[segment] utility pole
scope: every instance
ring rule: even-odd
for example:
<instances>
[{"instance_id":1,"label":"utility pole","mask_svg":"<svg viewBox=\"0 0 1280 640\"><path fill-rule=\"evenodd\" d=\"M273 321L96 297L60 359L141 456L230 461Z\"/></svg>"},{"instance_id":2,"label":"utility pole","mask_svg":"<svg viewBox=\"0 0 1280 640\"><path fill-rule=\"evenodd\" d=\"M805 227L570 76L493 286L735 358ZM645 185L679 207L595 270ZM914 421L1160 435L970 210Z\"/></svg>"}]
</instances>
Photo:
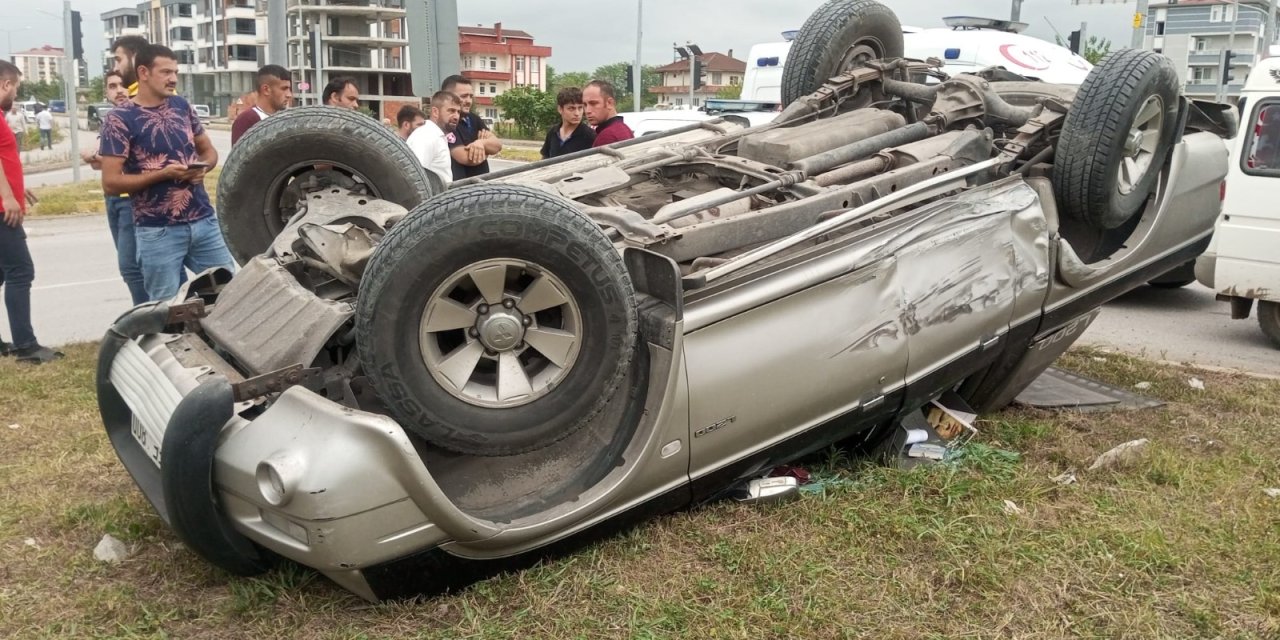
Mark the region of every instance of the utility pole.
<instances>
[{"instance_id":1,"label":"utility pole","mask_svg":"<svg viewBox=\"0 0 1280 640\"><path fill-rule=\"evenodd\" d=\"M1134 15L1133 30L1130 48L1139 49L1144 49L1144 43L1146 19L1149 7L1149 0L1138 0Z\"/></svg>"},{"instance_id":2,"label":"utility pole","mask_svg":"<svg viewBox=\"0 0 1280 640\"><path fill-rule=\"evenodd\" d=\"M1234 51L1234 45L1240 8L1239 0L1235 0L1232 4L1228 5L1232 7L1232 16L1231 27L1226 51L1230 52ZM1228 79L1224 76L1220 80L1216 98L1217 102L1225 102L1229 94ZM1220 72L1226 73L1230 68L1230 56L1224 56L1228 63L1220 68Z\"/></svg>"},{"instance_id":3,"label":"utility pole","mask_svg":"<svg viewBox=\"0 0 1280 640\"><path fill-rule=\"evenodd\" d=\"M1021 8L1024 0L1012 0L1011 13L1011 22L1020 22L1020 18Z\"/></svg>"},{"instance_id":4,"label":"utility pole","mask_svg":"<svg viewBox=\"0 0 1280 640\"><path fill-rule=\"evenodd\" d=\"M643 93L641 60L642 50L642 32L643 0L638 0L637 15L636 50L633 71L634 107L635 112L641 112L642 108L642 91Z\"/></svg>"},{"instance_id":5,"label":"utility pole","mask_svg":"<svg viewBox=\"0 0 1280 640\"><path fill-rule=\"evenodd\" d=\"M689 60L690 66L690 83L689 88L690 106L691 110L695 104L695 90L696 80L694 76L696 68L696 56L691 49L690 52Z\"/></svg>"},{"instance_id":6,"label":"utility pole","mask_svg":"<svg viewBox=\"0 0 1280 640\"><path fill-rule=\"evenodd\" d=\"M323 104L322 99L322 94L325 83L322 78L323 64L323 53L320 26L319 21L314 21L311 26L312 30L311 35L313 56L314 58L314 78L313 87L315 95L315 100L317 105Z\"/></svg>"},{"instance_id":7,"label":"utility pole","mask_svg":"<svg viewBox=\"0 0 1280 640\"><path fill-rule=\"evenodd\" d=\"M1269 56L1271 44L1277 41L1275 32L1277 25L1276 16L1278 0L1270 0L1265 25L1266 30L1262 41L1262 48L1260 56Z\"/></svg>"},{"instance_id":8,"label":"utility pole","mask_svg":"<svg viewBox=\"0 0 1280 640\"><path fill-rule=\"evenodd\" d=\"M69 117L70 154L72 163L73 181L80 182L80 162L78 138L79 123L76 91L79 75L77 62L74 56L74 43L70 0L64 0L63 4L64 14L64 45L65 63L63 83L65 88L67 109Z\"/></svg>"},{"instance_id":9,"label":"utility pole","mask_svg":"<svg viewBox=\"0 0 1280 640\"><path fill-rule=\"evenodd\" d=\"M1080 26L1079 33L1080 50L1078 54L1082 57L1086 57L1086 53L1088 52L1088 43L1087 22L1082 21Z\"/></svg>"}]
</instances>

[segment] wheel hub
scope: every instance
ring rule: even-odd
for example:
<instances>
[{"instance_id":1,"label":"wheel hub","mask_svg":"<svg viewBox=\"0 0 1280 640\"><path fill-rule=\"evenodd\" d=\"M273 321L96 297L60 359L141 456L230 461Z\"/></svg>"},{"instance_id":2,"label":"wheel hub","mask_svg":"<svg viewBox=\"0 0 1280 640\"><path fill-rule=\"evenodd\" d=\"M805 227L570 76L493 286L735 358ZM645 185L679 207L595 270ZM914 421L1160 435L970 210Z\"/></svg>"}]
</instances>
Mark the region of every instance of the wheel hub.
<instances>
[{"instance_id":1,"label":"wheel hub","mask_svg":"<svg viewBox=\"0 0 1280 640\"><path fill-rule=\"evenodd\" d=\"M1130 131L1125 143L1124 148L1125 154L1132 158L1137 158L1141 151L1141 145L1143 138L1142 131L1135 128Z\"/></svg>"},{"instance_id":2,"label":"wheel hub","mask_svg":"<svg viewBox=\"0 0 1280 640\"><path fill-rule=\"evenodd\" d=\"M488 309L488 313L480 314L476 327L478 338L487 349L494 352L502 352L514 350L523 341L524 335L523 315L513 308L500 307L496 309Z\"/></svg>"}]
</instances>

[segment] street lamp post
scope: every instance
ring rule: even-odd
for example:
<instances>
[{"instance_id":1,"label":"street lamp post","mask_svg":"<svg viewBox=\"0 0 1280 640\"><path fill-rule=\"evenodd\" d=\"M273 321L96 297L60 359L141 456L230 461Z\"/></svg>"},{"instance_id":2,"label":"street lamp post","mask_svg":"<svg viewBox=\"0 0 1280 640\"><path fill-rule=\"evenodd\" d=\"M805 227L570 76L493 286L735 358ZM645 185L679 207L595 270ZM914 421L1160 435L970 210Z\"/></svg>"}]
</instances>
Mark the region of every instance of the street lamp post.
<instances>
[{"instance_id":1,"label":"street lamp post","mask_svg":"<svg viewBox=\"0 0 1280 640\"><path fill-rule=\"evenodd\" d=\"M20 31L26 31L31 29L30 25L14 29L0 29L0 31L4 31L7 36L7 50L11 58L14 53L12 42L12 33Z\"/></svg>"},{"instance_id":2,"label":"street lamp post","mask_svg":"<svg viewBox=\"0 0 1280 640\"><path fill-rule=\"evenodd\" d=\"M642 84L641 54L642 52L642 30L643 0L638 0L637 15L636 52L633 69L634 111L638 113L642 110L642 101L641 97L643 89Z\"/></svg>"}]
</instances>

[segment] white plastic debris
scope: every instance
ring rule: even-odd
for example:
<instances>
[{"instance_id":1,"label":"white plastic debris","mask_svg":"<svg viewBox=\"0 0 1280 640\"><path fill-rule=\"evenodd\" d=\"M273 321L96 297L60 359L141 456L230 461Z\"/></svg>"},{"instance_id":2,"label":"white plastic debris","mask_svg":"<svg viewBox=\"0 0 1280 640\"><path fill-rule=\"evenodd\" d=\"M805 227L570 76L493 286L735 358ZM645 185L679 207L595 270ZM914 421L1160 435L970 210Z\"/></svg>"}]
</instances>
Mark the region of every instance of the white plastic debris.
<instances>
[{"instance_id":1,"label":"white plastic debris","mask_svg":"<svg viewBox=\"0 0 1280 640\"><path fill-rule=\"evenodd\" d=\"M1139 457L1149 443L1148 439L1144 438L1138 440L1130 441L1117 446L1099 456L1087 470L1091 471L1107 468L1112 468L1130 463Z\"/></svg>"},{"instance_id":2,"label":"white plastic debris","mask_svg":"<svg viewBox=\"0 0 1280 640\"><path fill-rule=\"evenodd\" d=\"M1265 488L1263 490L1266 495L1272 498L1280 498L1280 488Z\"/></svg>"},{"instance_id":3,"label":"white plastic debris","mask_svg":"<svg viewBox=\"0 0 1280 640\"><path fill-rule=\"evenodd\" d=\"M1003 501L1002 510L1006 515L1021 515L1026 511L1011 500L1007 499Z\"/></svg>"},{"instance_id":4,"label":"white plastic debris","mask_svg":"<svg viewBox=\"0 0 1280 640\"><path fill-rule=\"evenodd\" d=\"M31 547L37 547L37 541L33 538L26 538L24 541L24 545Z\"/></svg>"},{"instance_id":5,"label":"white plastic debris","mask_svg":"<svg viewBox=\"0 0 1280 640\"><path fill-rule=\"evenodd\" d=\"M1098 362L1106 362L1108 358L1096 356L1092 358L1093 361Z\"/></svg>"},{"instance_id":6,"label":"white plastic debris","mask_svg":"<svg viewBox=\"0 0 1280 640\"><path fill-rule=\"evenodd\" d=\"M17 423L13 423L8 425L8 428L12 430L17 430L21 428L21 425Z\"/></svg>"},{"instance_id":7,"label":"white plastic debris","mask_svg":"<svg viewBox=\"0 0 1280 640\"><path fill-rule=\"evenodd\" d=\"M94 550L94 557L100 561L115 564L127 559L130 555L129 547L120 540L109 534L105 534Z\"/></svg>"},{"instance_id":8,"label":"white plastic debris","mask_svg":"<svg viewBox=\"0 0 1280 640\"><path fill-rule=\"evenodd\" d=\"M1050 478L1053 482L1061 486L1073 484L1078 481L1074 469L1070 469L1059 475Z\"/></svg>"},{"instance_id":9,"label":"white plastic debris","mask_svg":"<svg viewBox=\"0 0 1280 640\"><path fill-rule=\"evenodd\" d=\"M1193 377L1188 380L1188 385L1192 388L1198 390L1205 390L1205 384L1200 378Z\"/></svg>"},{"instance_id":10,"label":"white plastic debris","mask_svg":"<svg viewBox=\"0 0 1280 640\"><path fill-rule=\"evenodd\" d=\"M1145 381L1137 383L1133 387L1138 390L1147 390L1152 387L1152 383Z\"/></svg>"}]
</instances>

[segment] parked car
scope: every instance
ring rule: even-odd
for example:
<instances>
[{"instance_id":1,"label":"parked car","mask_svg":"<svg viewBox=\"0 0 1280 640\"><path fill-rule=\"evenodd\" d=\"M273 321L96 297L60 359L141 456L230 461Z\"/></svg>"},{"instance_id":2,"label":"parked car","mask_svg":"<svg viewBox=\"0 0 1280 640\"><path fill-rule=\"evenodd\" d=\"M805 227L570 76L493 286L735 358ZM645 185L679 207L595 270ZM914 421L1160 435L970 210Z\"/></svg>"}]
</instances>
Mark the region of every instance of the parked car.
<instances>
[{"instance_id":1,"label":"parked car","mask_svg":"<svg viewBox=\"0 0 1280 640\"><path fill-rule=\"evenodd\" d=\"M1256 315L1262 332L1280 349L1280 240L1280 212L1271 201L1280 185L1280 58L1268 58L1259 61L1250 71L1240 98L1246 124L1232 146L1223 205L1211 246L1196 263L1194 273L1200 283L1214 290L1229 303L1232 319L1248 319L1257 303Z\"/></svg>"},{"instance_id":2,"label":"parked car","mask_svg":"<svg viewBox=\"0 0 1280 640\"><path fill-rule=\"evenodd\" d=\"M67 109L66 101L62 100L51 100L49 104L49 110L53 113L66 113Z\"/></svg>"},{"instance_id":3,"label":"parked car","mask_svg":"<svg viewBox=\"0 0 1280 640\"><path fill-rule=\"evenodd\" d=\"M192 107L202 123L206 123L210 121L211 117L211 112L209 106L204 104L191 104Z\"/></svg>"},{"instance_id":4,"label":"parked car","mask_svg":"<svg viewBox=\"0 0 1280 640\"><path fill-rule=\"evenodd\" d=\"M90 131L99 131L103 121L111 110L115 108L111 103L104 102L89 105L87 108L87 121Z\"/></svg>"},{"instance_id":5,"label":"parked car","mask_svg":"<svg viewBox=\"0 0 1280 640\"><path fill-rule=\"evenodd\" d=\"M34 100L27 100L18 103L29 123L34 123L36 120L36 114L48 107L45 103Z\"/></svg>"},{"instance_id":6,"label":"parked car","mask_svg":"<svg viewBox=\"0 0 1280 640\"><path fill-rule=\"evenodd\" d=\"M820 7L798 32L782 86L802 89L773 123L747 128L721 118L454 183L444 190L391 131L358 113L319 107L294 108L255 125L230 153L219 180L219 219L240 271L201 273L173 300L140 306L118 320L103 340L97 382L101 413L112 444L140 489L189 550L233 574L259 573L278 557L307 565L368 600L462 586L644 518L714 499L788 461L839 442L866 446L883 441L940 394L954 391L979 412L1002 408L1080 336L1104 302L1201 253L1210 236L1236 118L1233 107L1188 99L1168 58L1130 49L1110 54L1079 87L1031 81L999 68L948 77L933 62L903 59L902 30L893 12L876 2L835 0Z\"/></svg>"}]
</instances>

